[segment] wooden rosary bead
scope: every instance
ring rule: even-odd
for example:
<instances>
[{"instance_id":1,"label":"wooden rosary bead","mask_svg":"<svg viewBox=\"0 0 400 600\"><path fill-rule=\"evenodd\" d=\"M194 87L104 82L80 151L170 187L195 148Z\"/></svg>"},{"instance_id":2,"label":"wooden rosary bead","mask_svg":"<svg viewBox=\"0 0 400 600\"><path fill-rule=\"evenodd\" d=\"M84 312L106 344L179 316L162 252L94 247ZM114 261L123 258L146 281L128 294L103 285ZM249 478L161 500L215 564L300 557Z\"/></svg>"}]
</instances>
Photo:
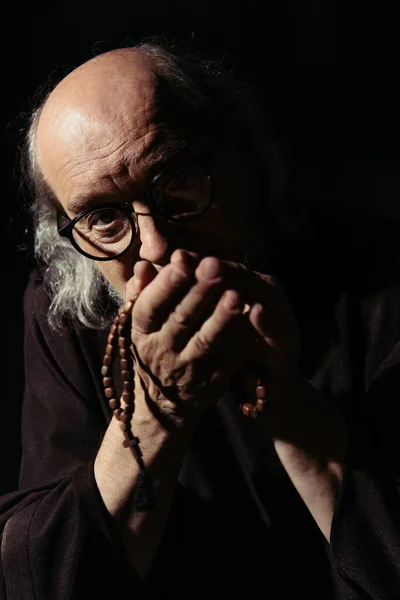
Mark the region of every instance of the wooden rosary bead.
<instances>
[{"instance_id":1,"label":"wooden rosary bead","mask_svg":"<svg viewBox=\"0 0 400 600\"><path fill-rule=\"evenodd\" d=\"M105 391L105 395L107 399L111 399L115 397L115 389L112 387L108 387L103 391Z\"/></svg>"},{"instance_id":2,"label":"wooden rosary bead","mask_svg":"<svg viewBox=\"0 0 400 600\"><path fill-rule=\"evenodd\" d=\"M118 421L119 421L121 415L123 411L120 407L118 408L114 410L113 409L113 414Z\"/></svg>"},{"instance_id":3,"label":"wooden rosary bead","mask_svg":"<svg viewBox=\"0 0 400 600\"><path fill-rule=\"evenodd\" d=\"M251 405L247 403L246 404L242 404L241 407L243 414L248 417L250 413L250 409Z\"/></svg>"},{"instance_id":4,"label":"wooden rosary bead","mask_svg":"<svg viewBox=\"0 0 400 600\"><path fill-rule=\"evenodd\" d=\"M124 381L123 384L123 390L127 392L133 392L134 390L134 381Z\"/></svg>"},{"instance_id":5,"label":"wooden rosary bead","mask_svg":"<svg viewBox=\"0 0 400 600\"><path fill-rule=\"evenodd\" d=\"M128 349L124 347L120 347L119 350L119 355L121 359L127 358L130 354L129 349Z\"/></svg>"},{"instance_id":6,"label":"wooden rosary bead","mask_svg":"<svg viewBox=\"0 0 400 600\"><path fill-rule=\"evenodd\" d=\"M131 343L129 339L123 337L119 337L118 340L118 345L120 348L124 348L127 349L130 347L130 343Z\"/></svg>"},{"instance_id":7,"label":"wooden rosary bead","mask_svg":"<svg viewBox=\"0 0 400 600\"><path fill-rule=\"evenodd\" d=\"M134 394L133 392L129 392L125 391L122 393L122 397L124 401L127 405L131 405L134 404Z\"/></svg>"},{"instance_id":8,"label":"wooden rosary bead","mask_svg":"<svg viewBox=\"0 0 400 600\"><path fill-rule=\"evenodd\" d=\"M109 405L110 409L114 411L120 408L120 401L116 398L114 397L109 400Z\"/></svg>"},{"instance_id":9,"label":"wooden rosary bead","mask_svg":"<svg viewBox=\"0 0 400 600\"><path fill-rule=\"evenodd\" d=\"M120 361L120 365L122 370L128 370L132 369L133 365L133 363L132 359L128 358L122 358Z\"/></svg>"},{"instance_id":10,"label":"wooden rosary bead","mask_svg":"<svg viewBox=\"0 0 400 600\"><path fill-rule=\"evenodd\" d=\"M126 302L123 307L124 312L129 314L131 311L134 305L134 301L132 300L130 300ZM138 296L136 296L135 301L137 297Z\"/></svg>"},{"instance_id":11,"label":"wooden rosary bead","mask_svg":"<svg viewBox=\"0 0 400 600\"><path fill-rule=\"evenodd\" d=\"M130 404L126 406L125 405L124 412L131 415L135 414L134 413L135 408L134 404Z\"/></svg>"},{"instance_id":12,"label":"wooden rosary bead","mask_svg":"<svg viewBox=\"0 0 400 600\"><path fill-rule=\"evenodd\" d=\"M257 385L256 390L256 397L259 399L265 399L266 395L266 390L264 385Z\"/></svg>"},{"instance_id":13,"label":"wooden rosary bead","mask_svg":"<svg viewBox=\"0 0 400 600\"><path fill-rule=\"evenodd\" d=\"M110 365L105 365L103 364L101 371L101 373L103 377L107 377L109 375L110 371Z\"/></svg>"},{"instance_id":14,"label":"wooden rosary bead","mask_svg":"<svg viewBox=\"0 0 400 600\"><path fill-rule=\"evenodd\" d=\"M124 326L128 323L129 317L129 315L124 312L120 314L119 319L119 324L120 326Z\"/></svg>"},{"instance_id":15,"label":"wooden rosary bead","mask_svg":"<svg viewBox=\"0 0 400 600\"><path fill-rule=\"evenodd\" d=\"M114 349L113 345L109 344L107 344L106 349L106 355L109 356L113 356L114 350Z\"/></svg>"},{"instance_id":16,"label":"wooden rosary bead","mask_svg":"<svg viewBox=\"0 0 400 600\"><path fill-rule=\"evenodd\" d=\"M106 376L107 377L103 377L103 386L106 388L112 387L113 383L113 379L112 377Z\"/></svg>"},{"instance_id":17,"label":"wooden rosary bead","mask_svg":"<svg viewBox=\"0 0 400 600\"><path fill-rule=\"evenodd\" d=\"M107 366L111 366L113 361L113 360L112 356L106 354L104 357L103 361L103 365Z\"/></svg>"},{"instance_id":18,"label":"wooden rosary bead","mask_svg":"<svg viewBox=\"0 0 400 600\"><path fill-rule=\"evenodd\" d=\"M124 409L120 417L120 422L122 422L128 424L131 422L132 418L132 414L127 413Z\"/></svg>"},{"instance_id":19,"label":"wooden rosary bead","mask_svg":"<svg viewBox=\"0 0 400 600\"><path fill-rule=\"evenodd\" d=\"M117 337L113 334L111 333L108 335L107 342L110 346L111 345L115 346L117 342Z\"/></svg>"},{"instance_id":20,"label":"wooden rosary bead","mask_svg":"<svg viewBox=\"0 0 400 600\"><path fill-rule=\"evenodd\" d=\"M133 375L131 371L129 370L122 370L121 372L121 376L124 382L125 381L132 381L133 379Z\"/></svg>"},{"instance_id":21,"label":"wooden rosary bead","mask_svg":"<svg viewBox=\"0 0 400 600\"><path fill-rule=\"evenodd\" d=\"M263 412L265 407L266 401L260 398L258 398L256 403L256 407L259 412Z\"/></svg>"},{"instance_id":22,"label":"wooden rosary bead","mask_svg":"<svg viewBox=\"0 0 400 600\"><path fill-rule=\"evenodd\" d=\"M120 423L120 427L123 432L125 432L129 431L131 426L130 422L126 423L122 421L121 421L123 410L119 419Z\"/></svg>"}]
</instances>

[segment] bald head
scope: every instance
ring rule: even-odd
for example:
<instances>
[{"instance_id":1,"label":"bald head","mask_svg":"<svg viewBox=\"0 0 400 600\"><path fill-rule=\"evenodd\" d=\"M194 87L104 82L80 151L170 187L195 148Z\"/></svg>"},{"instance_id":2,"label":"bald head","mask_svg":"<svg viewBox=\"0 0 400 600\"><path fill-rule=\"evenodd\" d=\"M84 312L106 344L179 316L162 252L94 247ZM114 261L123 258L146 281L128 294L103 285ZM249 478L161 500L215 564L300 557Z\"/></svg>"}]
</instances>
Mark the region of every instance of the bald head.
<instances>
[{"instance_id":1,"label":"bald head","mask_svg":"<svg viewBox=\"0 0 400 600\"><path fill-rule=\"evenodd\" d=\"M55 178L71 160L72 155L85 161L92 156L100 157L120 151L122 161L131 160L133 156L122 156L126 152L132 151L131 140L149 136L156 123L160 111L157 105L156 92L156 81L144 53L137 49L120 49L103 54L90 60L72 72L60 82L49 96L41 112L36 135L38 163L52 189L56 186Z\"/></svg>"},{"instance_id":2,"label":"bald head","mask_svg":"<svg viewBox=\"0 0 400 600\"><path fill-rule=\"evenodd\" d=\"M63 121L68 114L79 113L83 118L88 117L96 119L109 121L115 117L114 113L121 114L117 107L124 108L126 101L130 104L139 106L154 95L155 78L150 69L145 54L138 49L121 49L105 53L88 61L67 75L55 88L49 96L43 108L40 120L40 132L48 131L49 126L54 132L54 122Z\"/></svg>"},{"instance_id":3,"label":"bald head","mask_svg":"<svg viewBox=\"0 0 400 600\"><path fill-rule=\"evenodd\" d=\"M139 47L114 50L100 55L84 63L62 80L48 97L37 121L35 154L38 167L48 185L62 204L66 195L60 196L56 180L69 171L68 177L75 178L83 167L87 175L87 164L94 165L91 158L102 159L106 154L114 159L105 166L117 174L137 168L149 170L154 162L159 163L189 146L224 144L220 154L224 155L237 145L239 137L236 133L240 103L235 91L223 77L214 77L198 58L179 55L153 44L144 44Z\"/></svg>"}]
</instances>

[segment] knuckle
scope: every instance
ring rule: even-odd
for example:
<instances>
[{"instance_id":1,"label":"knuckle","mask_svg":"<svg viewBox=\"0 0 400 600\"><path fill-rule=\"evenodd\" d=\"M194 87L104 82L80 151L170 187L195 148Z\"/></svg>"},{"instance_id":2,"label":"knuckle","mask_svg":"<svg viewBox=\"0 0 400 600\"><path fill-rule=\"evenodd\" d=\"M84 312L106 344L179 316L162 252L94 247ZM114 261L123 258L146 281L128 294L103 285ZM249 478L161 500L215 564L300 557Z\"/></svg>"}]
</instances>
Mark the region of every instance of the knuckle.
<instances>
[{"instance_id":1,"label":"knuckle","mask_svg":"<svg viewBox=\"0 0 400 600\"><path fill-rule=\"evenodd\" d=\"M204 353L208 351L210 349L211 345L209 341L205 336L203 332L200 331L195 334L193 340L195 347L199 352Z\"/></svg>"},{"instance_id":2,"label":"knuckle","mask_svg":"<svg viewBox=\"0 0 400 600\"><path fill-rule=\"evenodd\" d=\"M190 370L187 365L183 364L172 365L172 363L167 371L163 370L163 385L168 388L177 388L182 387L187 380L190 380L191 375Z\"/></svg>"},{"instance_id":3,"label":"knuckle","mask_svg":"<svg viewBox=\"0 0 400 600\"><path fill-rule=\"evenodd\" d=\"M190 326L192 324L193 320L193 315L184 310L181 306L178 306L173 313L171 313L170 317L173 321L176 324L181 327L185 327L186 328Z\"/></svg>"}]
</instances>

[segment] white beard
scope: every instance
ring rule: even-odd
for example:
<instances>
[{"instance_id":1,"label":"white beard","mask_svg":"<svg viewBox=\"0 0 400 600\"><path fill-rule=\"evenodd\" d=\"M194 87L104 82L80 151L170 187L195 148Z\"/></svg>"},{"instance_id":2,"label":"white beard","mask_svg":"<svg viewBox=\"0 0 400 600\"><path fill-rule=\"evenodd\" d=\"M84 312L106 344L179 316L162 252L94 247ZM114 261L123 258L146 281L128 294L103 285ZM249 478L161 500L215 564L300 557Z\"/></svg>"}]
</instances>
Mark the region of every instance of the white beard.
<instances>
[{"instance_id":1,"label":"white beard","mask_svg":"<svg viewBox=\"0 0 400 600\"><path fill-rule=\"evenodd\" d=\"M125 298L110 284L106 278L104 278L108 294L111 300L118 306L122 306L125 302Z\"/></svg>"}]
</instances>

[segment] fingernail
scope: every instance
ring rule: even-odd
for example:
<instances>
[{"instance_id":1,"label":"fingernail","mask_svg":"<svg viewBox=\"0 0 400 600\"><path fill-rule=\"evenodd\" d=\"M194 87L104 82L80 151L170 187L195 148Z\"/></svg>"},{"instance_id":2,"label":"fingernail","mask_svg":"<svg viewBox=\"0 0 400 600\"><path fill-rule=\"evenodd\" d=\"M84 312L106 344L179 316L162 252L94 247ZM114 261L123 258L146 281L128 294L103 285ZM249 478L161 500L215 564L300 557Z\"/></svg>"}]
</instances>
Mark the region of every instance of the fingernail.
<instances>
[{"instance_id":1,"label":"fingernail","mask_svg":"<svg viewBox=\"0 0 400 600\"><path fill-rule=\"evenodd\" d=\"M211 280L216 278L221 275L221 269L220 262L215 258L210 257L203 260L200 265L200 275L206 279Z\"/></svg>"},{"instance_id":2,"label":"fingernail","mask_svg":"<svg viewBox=\"0 0 400 600\"><path fill-rule=\"evenodd\" d=\"M170 277L170 281L173 283L178 283L184 280L187 276L185 272L174 267L171 272Z\"/></svg>"},{"instance_id":3,"label":"fingernail","mask_svg":"<svg viewBox=\"0 0 400 600\"><path fill-rule=\"evenodd\" d=\"M223 302L224 306L229 309L233 310L242 308L242 300L240 296L236 291L232 290L228 290L224 292Z\"/></svg>"},{"instance_id":4,"label":"fingernail","mask_svg":"<svg viewBox=\"0 0 400 600\"><path fill-rule=\"evenodd\" d=\"M185 255L185 251L180 249L176 249L172 254L170 260L171 263L174 264L181 262L184 259Z\"/></svg>"}]
</instances>

